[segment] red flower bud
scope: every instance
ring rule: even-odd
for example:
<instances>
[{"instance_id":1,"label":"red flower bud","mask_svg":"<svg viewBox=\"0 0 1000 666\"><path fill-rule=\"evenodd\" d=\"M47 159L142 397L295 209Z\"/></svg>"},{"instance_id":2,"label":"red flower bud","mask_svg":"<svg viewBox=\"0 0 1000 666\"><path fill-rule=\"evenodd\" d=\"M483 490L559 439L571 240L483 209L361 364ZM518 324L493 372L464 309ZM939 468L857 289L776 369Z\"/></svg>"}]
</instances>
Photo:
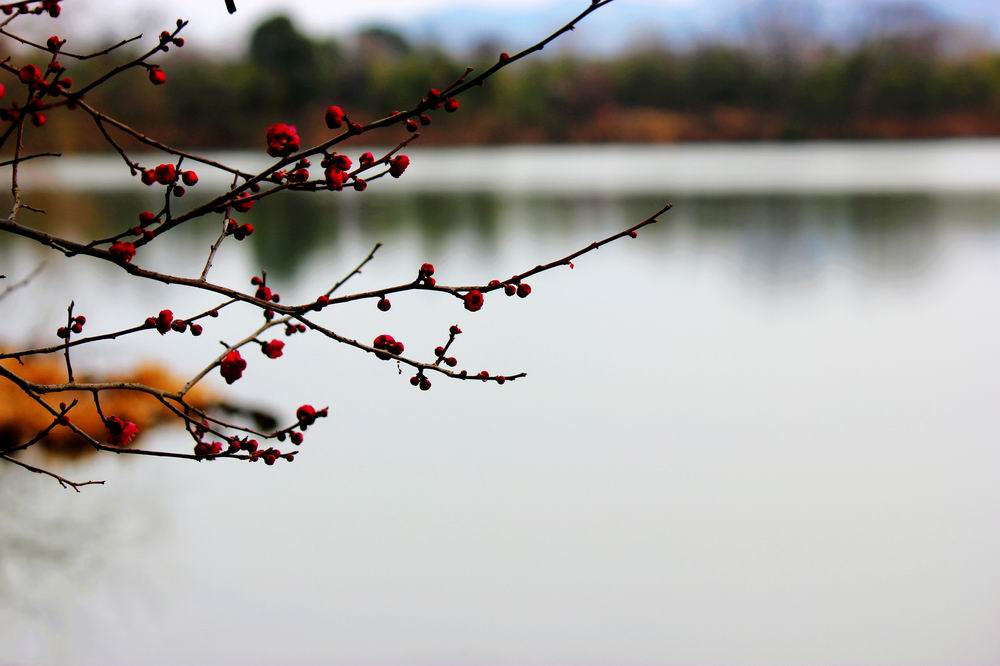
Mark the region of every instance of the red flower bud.
<instances>
[{"instance_id":1,"label":"red flower bud","mask_svg":"<svg viewBox=\"0 0 1000 666\"><path fill-rule=\"evenodd\" d=\"M281 357L283 354L283 348L285 344L282 340L274 339L263 344L261 348L263 353L269 358L274 359Z\"/></svg>"},{"instance_id":2,"label":"red flower bud","mask_svg":"<svg viewBox=\"0 0 1000 666\"><path fill-rule=\"evenodd\" d=\"M404 154L399 154L392 158L389 163L390 169L390 175L396 178L400 177L410 164L410 160L408 156Z\"/></svg>"},{"instance_id":3,"label":"red flower bud","mask_svg":"<svg viewBox=\"0 0 1000 666\"><path fill-rule=\"evenodd\" d=\"M325 116L325 120L328 128L335 129L343 127L346 115L342 108L334 105L327 108Z\"/></svg>"},{"instance_id":4,"label":"red flower bud","mask_svg":"<svg viewBox=\"0 0 1000 666\"><path fill-rule=\"evenodd\" d=\"M135 256L136 250L134 244L124 241L115 241L108 250L114 260L120 263L130 263Z\"/></svg>"},{"instance_id":5,"label":"red flower bud","mask_svg":"<svg viewBox=\"0 0 1000 666\"><path fill-rule=\"evenodd\" d=\"M176 182L177 178L177 171L175 165L171 164L161 164L154 168L154 172L155 179L159 184L166 185Z\"/></svg>"},{"instance_id":6,"label":"red flower bud","mask_svg":"<svg viewBox=\"0 0 1000 666\"><path fill-rule=\"evenodd\" d=\"M105 426L109 433L108 442L113 445L118 446L128 446L139 432L138 426L134 423L116 416L111 416L105 422Z\"/></svg>"},{"instance_id":7,"label":"red flower bud","mask_svg":"<svg viewBox=\"0 0 1000 666\"><path fill-rule=\"evenodd\" d=\"M242 357L239 351L234 349L227 353L220 364L220 370L221 374L225 379L227 384L231 384L241 378L247 366L246 362Z\"/></svg>"},{"instance_id":8,"label":"red flower bud","mask_svg":"<svg viewBox=\"0 0 1000 666\"><path fill-rule=\"evenodd\" d=\"M475 312L481 309L484 303L484 295L478 290L474 289L466 294L463 299L465 309L471 312Z\"/></svg>"},{"instance_id":9,"label":"red flower bud","mask_svg":"<svg viewBox=\"0 0 1000 666\"><path fill-rule=\"evenodd\" d=\"M300 140L295 126L282 123L274 123L266 130L267 152L271 157L283 157L291 154L299 150L300 144Z\"/></svg>"},{"instance_id":10,"label":"red flower bud","mask_svg":"<svg viewBox=\"0 0 1000 666\"><path fill-rule=\"evenodd\" d=\"M154 67L148 70L149 81L155 85L161 85L165 84L167 77L165 71L159 67Z\"/></svg>"},{"instance_id":11,"label":"red flower bud","mask_svg":"<svg viewBox=\"0 0 1000 666\"><path fill-rule=\"evenodd\" d=\"M18 72L18 76L21 82L29 85L33 85L42 79L42 71L35 65L29 64L22 67Z\"/></svg>"}]
</instances>

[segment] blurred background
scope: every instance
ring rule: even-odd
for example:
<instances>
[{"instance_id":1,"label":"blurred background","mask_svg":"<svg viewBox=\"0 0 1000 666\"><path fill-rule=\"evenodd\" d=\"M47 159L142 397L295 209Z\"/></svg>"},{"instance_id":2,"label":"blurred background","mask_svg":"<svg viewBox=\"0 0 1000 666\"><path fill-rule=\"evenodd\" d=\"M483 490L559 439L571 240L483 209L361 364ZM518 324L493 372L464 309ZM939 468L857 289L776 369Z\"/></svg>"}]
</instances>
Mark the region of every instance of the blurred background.
<instances>
[{"instance_id":1,"label":"blurred background","mask_svg":"<svg viewBox=\"0 0 1000 666\"><path fill-rule=\"evenodd\" d=\"M990 2L618 0L589 18L571 35L463 97L459 114L438 114L409 153L413 164L399 181L373 183L367 192L270 197L241 218L257 228L250 240L222 245L213 279L240 289L261 269L286 302L310 301L382 242L377 258L352 285L359 290L407 281L428 260L446 282L464 284L506 277L625 228L672 201L661 224L534 280L526 300L491 296L475 315L450 300L399 294L386 314L367 301L321 314L319 322L363 341L387 331L427 359L457 322L459 367L529 376L504 386L438 381L424 394L393 366L309 334L290 337L279 361L249 352L246 377L229 388L213 375L209 390L287 421L299 404L330 405L332 417L309 429L296 462L273 467L44 454L31 458L76 479L107 479L79 495L7 465L0 473L0 664L242 664L697 666L801 665L978 666L1000 663L999 396L1000 388L1000 8ZM435 0L351 3L332 10L309 3L239 0L233 18L219 2L162 3L66 0L63 18L12 25L18 35L66 35L77 51L191 19L187 45L161 57L169 83L154 89L138 71L93 94L91 103L157 137L254 170L264 168L263 128L275 121L295 122L307 146L327 136L321 110L335 102L366 122L403 107L462 71L533 43L580 11L587 2ZM193 314L217 302L173 287L120 279L120 270L84 259L65 260L19 239L0 238L0 272L14 279L46 264L35 281L3 302L0 347L50 343L72 297L91 334L131 326L164 307ZM63 112L26 138L31 151L58 147L67 157L24 164L22 188L45 216L24 212L21 221L88 241L131 226L138 212L161 205L161 194L136 183L81 115ZM149 333L94 347L74 365L96 377L152 361L180 377L192 374L260 321L252 310L233 310L196 337ZM207 218L140 251L142 266L197 276L219 225ZM199 167L202 181L176 204L185 210L228 186L229 178ZM146 432L142 446L187 451L191 441L177 427ZM69 72L80 83L104 70L86 61ZM145 165L163 161L127 143Z\"/></svg>"}]
</instances>

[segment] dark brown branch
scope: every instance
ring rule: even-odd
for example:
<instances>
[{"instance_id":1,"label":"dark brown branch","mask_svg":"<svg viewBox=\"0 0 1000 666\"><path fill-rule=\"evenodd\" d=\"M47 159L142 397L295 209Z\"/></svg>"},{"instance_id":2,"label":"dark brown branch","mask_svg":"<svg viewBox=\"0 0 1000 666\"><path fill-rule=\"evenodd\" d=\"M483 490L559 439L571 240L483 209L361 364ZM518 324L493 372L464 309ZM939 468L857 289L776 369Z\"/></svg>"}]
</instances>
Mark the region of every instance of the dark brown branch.
<instances>
[{"instance_id":1,"label":"dark brown branch","mask_svg":"<svg viewBox=\"0 0 1000 666\"><path fill-rule=\"evenodd\" d=\"M91 485L104 485L104 480L96 481L92 480L81 482L75 482L48 470L28 464L7 455L0 455L0 458L23 468L31 472L48 476L54 479L64 488L71 488L78 493L80 487Z\"/></svg>"}]
</instances>

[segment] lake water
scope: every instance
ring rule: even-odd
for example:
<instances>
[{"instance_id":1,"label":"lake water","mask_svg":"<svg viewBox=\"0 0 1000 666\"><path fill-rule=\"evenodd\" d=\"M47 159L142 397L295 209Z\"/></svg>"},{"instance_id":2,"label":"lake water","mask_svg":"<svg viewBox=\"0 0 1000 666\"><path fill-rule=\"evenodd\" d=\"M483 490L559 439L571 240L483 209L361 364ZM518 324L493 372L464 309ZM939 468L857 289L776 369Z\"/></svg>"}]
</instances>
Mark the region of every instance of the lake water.
<instances>
[{"instance_id":1,"label":"lake water","mask_svg":"<svg viewBox=\"0 0 1000 666\"><path fill-rule=\"evenodd\" d=\"M250 353L247 374L227 395L287 416L302 402L331 406L331 417L310 430L296 463L274 466L100 457L52 464L74 478L107 480L79 495L5 465L0 472L0 664L298 664L518 666L978 665L1000 663L1000 407L1000 143L951 143L412 151L413 167L399 182L380 182L365 193L274 198L245 216L259 230L248 242L223 244L213 276L236 287L262 267L288 303L312 299L380 242L386 245L352 287L364 289L408 280L422 261L432 261L445 282L464 284L508 276L624 228L673 200L663 224L532 280L533 294L524 300L492 295L478 314L433 293L396 295L388 314L366 301L323 314L319 320L362 341L388 331L426 358L455 322L465 330L453 349L463 367L529 375L504 387L436 380L430 392L416 391L392 365L310 334L292 337L278 362ZM95 333L135 323L166 306L183 314L218 301L161 285L118 278L120 271L84 258L65 260L17 239L0 242L1 272L15 278L46 257L50 264L34 284L4 303L3 342L20 344L55 329L71 296ZM118 229L156 202L147 188L113 186L126 175L114 161L79 158L73 163L31 165L29 202L43 207L63 232L84 237ZM248 309L208 323L204 337L140 335L78 355L78 365L106 371L149 357L191 373L258 321ZM198 275L215 222L186 230L139 253L144 265ZM187 451L191 442L177 429L163 428L142 444ZM222 183L206 172L197 192Z\"/></svg>"}]
</instances>

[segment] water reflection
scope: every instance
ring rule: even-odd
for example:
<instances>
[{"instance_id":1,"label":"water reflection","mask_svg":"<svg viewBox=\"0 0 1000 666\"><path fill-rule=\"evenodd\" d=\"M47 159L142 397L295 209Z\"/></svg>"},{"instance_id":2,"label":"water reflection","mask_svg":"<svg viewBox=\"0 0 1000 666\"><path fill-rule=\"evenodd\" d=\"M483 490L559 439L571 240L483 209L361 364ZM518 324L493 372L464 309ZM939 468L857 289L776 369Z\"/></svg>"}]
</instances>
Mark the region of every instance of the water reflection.
<instances>
[{"instance_id":1,"label":"water reflection","mask_svg":"<svg viewBox=\"0 0 1000 666\"><path fill-rule=\"evenodd\" d=\"M655 262L671 252L671 243L682 243L698 254L726 256L739 269L739 278L758 282L770 289L805 289L827 271L841 268L865 275L872 280L904 285L933 270L943 242L943 224L953 231L980 229L990 235L1000 212L1000 198L893 194L877 195L777 196L750 196L675 197L675 209L663 218L665 224L650 228L636 257ZM514 197L487 192L457 194L430 193L389 196L283 197L268 200L244 218L254 223L258 242L249 243L254 262L277 276L295 280L311 257L338 247L346 234L370 243L413 242L430 256L461 240L463 247L481 256L496 256L505 236L515 229L525 231L544 244L588 233L599 234L641 219L660 206L665 196L538 196ZM51 228L79 239L117 231L140 211L157 205L155 198L120 192L97 195L80 193L68 197L39 192L32 200L52 213L34 223L47 229L49 220L61 221ZM178 236L193 249L209 242L217 233L216 219L205 219L184 229ZM9 245L9 239L0 238L0 251Z\"/></svg>"},{"instance_id":2,"label":"water reflection","mask_svg":"<svg viewBox=\"0 0 1000 666\"><path fill-rule=\"evenodd\" d=\"M332 419L306 440L300 462L278 468L110 460L100 457L65 471L111 484L77 498L29 475L0 468L0 570L0 663L177 663L532 664L895 664L996 663L1000 493L996 481L1000 314L1000 197L916 194L757 195L677 196L663 224L535 282L529 300L494 298L476 315L426 294L399 295L388 314L362 303L328 317L341 332L362 337L390 330L428 355L453 321L467 330L455 352L469 366L529 371L528 380L499 388L439 383L429 393L414 392L395 370L309 334L290 339L281 363L252 356L246 377L230 389L232 395L287 416L303 401L332 405ZM377 240L387 246L356 284L360 288L409 279L421 261L431 260L456 281L505 276L583 245L658 210L664 197L657 195L369 192L363 195L274 198L245 216L258 230L249 242L224 244L215 276L238 286L261 267L275 277L288 301L314 297L316 285L346 273ZM96 330L125 325L153 304L184 309L202 305L164 285L113 282L117 268L81 259L57 262L9 306L20 315L1 324L2 340L52 330L75 292ZM203 338L136 336L94 351L95 370L115 371L123 359L157 358L182 375L216 353L216 340L243 334L257 315L238 311L211 324ZM78 238L109 232L158 201L143 192L35 194L30 198ZM197 274L213 224L191 226L142 257L163 268ZM3 273L27 272L46 251L20 240L0 238ZM190 447L178 433L157 432L151 446Z\"/></svg>"}]
</instances>

